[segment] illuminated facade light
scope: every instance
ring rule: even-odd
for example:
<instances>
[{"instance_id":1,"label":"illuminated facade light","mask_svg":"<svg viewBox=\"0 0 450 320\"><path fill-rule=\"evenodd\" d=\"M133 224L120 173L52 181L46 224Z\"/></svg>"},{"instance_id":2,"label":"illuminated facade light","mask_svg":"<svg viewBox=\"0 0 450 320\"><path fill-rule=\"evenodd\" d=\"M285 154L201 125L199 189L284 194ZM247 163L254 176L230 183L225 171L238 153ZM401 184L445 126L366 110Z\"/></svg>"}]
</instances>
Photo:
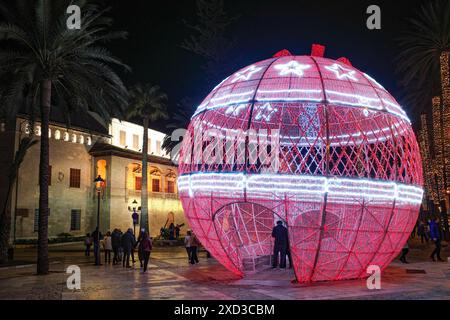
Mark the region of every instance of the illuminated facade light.
<instances>
[{"instance_id":1,"label":"illuminated facade light","mask_svg":"<svg viewBox=\"0 0 450 320\"><path fill-rule=\"evenodd\" d=\"M291 61L284 64L278 64L273 67L277 70L279 70L279 75L281 76L292 75L296 76L301 77L304 75L304 70L308 69L312 66L311 65L301 64L296 61Z\"/></svg>"},{"instance_id":2,"label":"illuminated facade light","mask_svg":"<svg viewBox=\"0 0 450 320\"><path fill-rule=\"evenodd\" d=\"M234 77L231 81L231 83L234 83L238 81L243 81L250 80L252 76L262 70L262 68L260 67L250 66L243 71L241 72L237 72Z\"/></svg>"},{"instance_id":3,"label":"illuminated facade light","mask_svg":"<svg viewBox=\"0 0 450 320\"><path fill-rule=\"evenodd\" d=\"M283 220L288 228L294 271L298 281L303 282L360 278L366 276L367 266L374 264L383 269L394 259L403 246L416 222L423 195L422 164L418 145L408 117L396 100L375 80L348 64L318 56L296 56L280 54L270 59L258 62L232 75L213 90L198 107L192 118L180 151L178 187L181 201L189 224L207 250L222 264L237 275L245 276L248 266L261 257L272 255L273 242L271 231L277 220ZM253 161L255 150L267 157ZM201 132L207 137L199 141L193 138ZM277 141L279 144L263 144L262 141ZM207 156L196 158L196 151Z\"/></svg>"},{"instance_id":4,"label":"illuminated facade light","mask_svg":"<svg viewBox=\"0 0 450 320\"><path fill-rule=\"evenodd\" d=\"M330 66L326 66L325 69L335 73L336 77L339 79L350 79L354 81L358 81L358 80L355 76L356 72L357 71L346 68L345 68L340 65L336 63Z\"/></svg>"}]
</instances>

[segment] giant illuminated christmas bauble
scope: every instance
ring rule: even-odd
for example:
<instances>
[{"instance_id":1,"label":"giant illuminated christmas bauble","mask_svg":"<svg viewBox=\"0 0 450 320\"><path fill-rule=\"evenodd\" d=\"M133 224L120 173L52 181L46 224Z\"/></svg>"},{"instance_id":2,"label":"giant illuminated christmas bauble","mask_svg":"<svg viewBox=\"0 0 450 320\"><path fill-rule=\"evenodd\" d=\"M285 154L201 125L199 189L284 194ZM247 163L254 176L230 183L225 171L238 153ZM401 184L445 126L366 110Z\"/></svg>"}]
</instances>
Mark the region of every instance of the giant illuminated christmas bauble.
<instances>
[{"instance_id":1,"label":"giant illuminated christmas bauble","mask_svg":"<svg viewBox=\"0 0 450 320\"><path fill-rule=\"evenodd\" d=\"M323 48L315 45L312 56L295 56L284 50L271 58L248 66L231 75L214 88L198 108L192 118L180 152L178 188L185 213L191 227L206 249L226 268L241 276L270 264L269 258L273 250L272 227L281 219L288 228L290 245L296 279L302 282L359 278L367 276L367 266L375 265L383 269L394 259L405 243L416 221L422 197L422 170L418 146L408 117L393 97L375 80L367 74L353 67L347 59L332 60L322 56Z\"/></svg>"}]
</instances>

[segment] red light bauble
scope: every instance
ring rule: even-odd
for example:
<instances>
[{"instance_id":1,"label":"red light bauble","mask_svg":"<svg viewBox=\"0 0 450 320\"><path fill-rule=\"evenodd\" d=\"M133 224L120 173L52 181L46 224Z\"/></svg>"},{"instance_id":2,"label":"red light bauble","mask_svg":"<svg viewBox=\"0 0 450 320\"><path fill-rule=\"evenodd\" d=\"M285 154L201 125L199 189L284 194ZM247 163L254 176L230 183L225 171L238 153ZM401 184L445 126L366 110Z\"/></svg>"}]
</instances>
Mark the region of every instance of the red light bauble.
<instances>
[{"instance_id":1,"label":"red light bauble","mask_svg":"<svg viewBox=\"0 0 450 320\"><path fill-rule=\"evenodd\" d=\"M347 59L333 60L319 56L325 49L318 48L314 56L296 56L282 54L241 69L220 83L203 101L193 116L181 149L179 167L179 191L184 210L191 227L207 250L222 264L231 271L242 276L267 262L272 250L271 231L277 220L283 220L289 229L290 248L297 280L301 282L357 278L367 276L366 272L368 265L377 265L383 270L400 251L415 224L422 197L422 170L418 146L408 118L396 100L374 79L353 67ZM255 154L268 156L255 158Z\"/></svg>"}]
</instances>

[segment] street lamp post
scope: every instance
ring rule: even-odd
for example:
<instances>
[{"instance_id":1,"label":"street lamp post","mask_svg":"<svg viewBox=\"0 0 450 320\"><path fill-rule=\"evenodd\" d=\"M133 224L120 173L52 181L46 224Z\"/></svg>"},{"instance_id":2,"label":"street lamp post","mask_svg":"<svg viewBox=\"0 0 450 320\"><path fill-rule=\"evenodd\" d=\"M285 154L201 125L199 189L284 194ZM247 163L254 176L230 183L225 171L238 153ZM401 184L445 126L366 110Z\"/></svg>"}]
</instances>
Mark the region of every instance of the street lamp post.
<instances>
[{"instance_id":1,"label":"street lamp post","mask_svg":"<svg viewBox=\"0 0 450 320\"><path fill-rule=\"evenodd\" d=\"M96 179L94 181L97 194L97 216L96 237L97 249L95 253L95 265L100 265L100 228L99 230L100 224L100 200L101 192L104 181L104 179L100 176L102 175L98 175Z\"/></svg>"},{"instance_id":2,"label":"street lamp post","mask_svg":"<svg viewBox=\"0 0 450 320\"><path fill-rule=\"evenodd\" d=\"M133 208L133 212L132 217L133 223L134 235L136 235L136 231L135 229L138 222L139 216L136 211L136 206L138 204L137 200L135 198L132 203L134 205L135 205Z\"/></svg>"}]
</instances>

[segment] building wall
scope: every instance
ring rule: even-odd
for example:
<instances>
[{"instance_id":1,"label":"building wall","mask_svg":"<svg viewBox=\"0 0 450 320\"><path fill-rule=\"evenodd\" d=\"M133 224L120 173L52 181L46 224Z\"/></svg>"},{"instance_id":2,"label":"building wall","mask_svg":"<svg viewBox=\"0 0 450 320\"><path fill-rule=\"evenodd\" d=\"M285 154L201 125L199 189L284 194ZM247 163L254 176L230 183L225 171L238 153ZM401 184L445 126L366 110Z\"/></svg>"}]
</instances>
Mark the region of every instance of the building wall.
<instances>
[{"instance_id":1,"label":"building wall","mask_svg":"<svg viewBox=\"0 0 450 320\"><path fill-rule=\"evenodd\" d=\"M93 227L92 215L93 211L93 205L91 157L88 152L91 146L87 144L88 139L85 133L70 131L68 141L64 141L64 134L60 135L57 141L55 134L57 128L51 126L50 148L51 184L49 188L49 206L50 210L49 221L49 237L54 237L61 233L69 233L73 235L81 235ZM39 176L38 172L39 164L40 144L38 143L28 150L20 169L18 179L16 233L16 238L36 238L38 233L34 231L35 221L35 211L39 206ZM81 209L80 230L71 230L71 209ZM80 169L80 188L70 188L70 168ZM15 189L12 204L12 211L14 216L15 202ZM20 138L20 129L16 138L16 149ZM37 132L40 136L39 128L37 125Z\"/></svg>"},{"instance_id":2,"label":"building wall","mask_svg":"<svg viewBox=\"0 0 450 320\"><path fill-rule=\"evenodd\" d=\"M135 190L135 183L134 176L140 176L140 169L135 174L133 171L140 166L140 162L125 158L114 156L108 159L106 159L112 175L108 175L106 192L109 199L110 215L109 225L105 224L106 229L102 229L102 231L112 230L115 228L119 228L123 231L133 226L131 216L133 207L139 209L141 201L141 190ZM164 226L168 218L169 213L172 212L175 224L185 223L184 213L177 193L167 193L166 178L166 174L171 172L177 175L177 170L175 167L152 163L149 163L149 196L148 200L149 208L149 212L150 232L151 236L158 236L160 228ZM156 168L161 172L161 192L152 192L152 178L151 171ZM182 229L182 233L186 233L187 225ZM132 204L134 200L138 201L136 205Z\"/></svg>"},{"instance_id":3,"label":"building wall","mask_svg":"<svg viewBox=\"0 0 450 320\"><path fill-rule=\"evenodd\" d=\"M82 131L68 130L55 126L50 126L50 148L51 184L49 188L49 238L55 237L59 234L66 233L76 236L83 235L94 230L97 223L97 192L93 180L100 173L106 182L100 193L100 231L105 232L119 227L123 231L132 226L131 211L132 207L140 208L141 198L141 191L135 188L135 176L141 175L140 161L114 155L110 155L94 158L89 152L97 140L113 144L115 137L109 138L90 135ZM19 171L17 196L17 213L16 211L15 186L11 203L12 218L16 214L16 239L27 239L38 238L35 230L35 211L39 206L39 162L40 146L38 142L29 150ZM172 212L176 224L185 223L182 207L178 197L176 184L177 168L174 166L149 163L149 210L150 232L152 236L156 236L167 221L169 212ZM18 119L15 137L15 149L17 149L21 137L30 131L24 119ZM110 126L117 135L118 129L139 133L139 127L141 132L140 139L142 139L142 127L133 124L122 123ZM81 209L80 230L71 230L71 209ZM70 187L70 168L80 169L80 188ZM152 181L155 177L161 179L160 192L152 192ZM152 132L150 137L153 141L162 140L165 134ZM167 180L174 181L174 193L167 193ZM41 135L39 123L35 129L37 140ZM14 219L12 219L11 239L14 235ZM184 234L188 227L186 226L181 230ZM132 204L133 200L138 201L137 205Z\"/></svg>"},{"instance_id":4,"label":"building wall","mask_svg":"<svg viewBox=\"0 0 450 320\"><path fill-rule=\"evenodd\" d=\"M116 146L130 150L141 152L143 140L143 127L139 125L125 121L121 121L113 118L109 130L110 134L113 138L112 139L112 145ZM148 131L149 146L148 147L148 154L168 158L168 155L161 149L162 143L166 134L150 129ZM121 132L125 139L121 142ZM137 138L137 143L135 146L135 135Z\"/></svg>"}]
</instances>

